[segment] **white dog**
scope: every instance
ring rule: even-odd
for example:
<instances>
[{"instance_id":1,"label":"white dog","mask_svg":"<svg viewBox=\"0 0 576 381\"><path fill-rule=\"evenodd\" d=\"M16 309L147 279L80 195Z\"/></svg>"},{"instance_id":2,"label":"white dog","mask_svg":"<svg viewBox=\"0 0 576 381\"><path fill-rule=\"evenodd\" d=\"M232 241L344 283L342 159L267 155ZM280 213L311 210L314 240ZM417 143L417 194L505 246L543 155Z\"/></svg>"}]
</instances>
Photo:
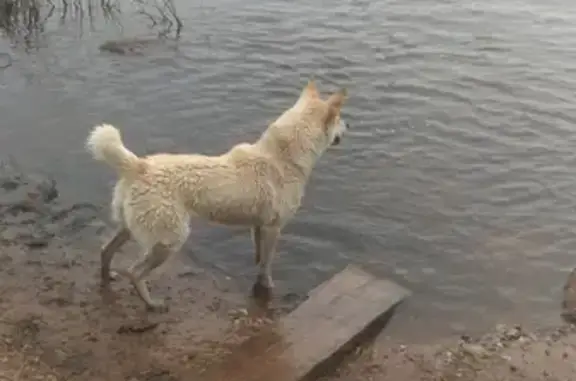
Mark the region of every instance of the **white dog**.
<instances>
[{"instance_id":1,"label":"white dog","mask_svg":"<svg viewBox=\"0 0 576 381\"><path fill-rule=\"evenodd\" d=\"M255 259L259 267L259 275L255 285L270 291L273 286L271 267L277 241L282 229L299 208L309 176L316 162L328 147L339 143L348 125L339 117L347 92L343 89L322 100L312 79L305 87L296 103L267 128L257 142L239 144L220 156L172 154L157 154L145 157L138 157L124 146L119 132L115 127L106 124L95 127L89 137L86 144L96 160L104 161L116 170L119 178L114 190L111 215L120 226L114 237L103 248L101 254L101 279L103 287L108 287L111 279L110 268L114 253L132 236L144 251L142 258L126 270L117 270L120 274L129 278L147 307L153 310L165 310L164 302L151 299L144 278L182 247L189 234L189 221L191 217L202 217L221 224L250 226L255 247Z\"/></svg>"}]
</instances>

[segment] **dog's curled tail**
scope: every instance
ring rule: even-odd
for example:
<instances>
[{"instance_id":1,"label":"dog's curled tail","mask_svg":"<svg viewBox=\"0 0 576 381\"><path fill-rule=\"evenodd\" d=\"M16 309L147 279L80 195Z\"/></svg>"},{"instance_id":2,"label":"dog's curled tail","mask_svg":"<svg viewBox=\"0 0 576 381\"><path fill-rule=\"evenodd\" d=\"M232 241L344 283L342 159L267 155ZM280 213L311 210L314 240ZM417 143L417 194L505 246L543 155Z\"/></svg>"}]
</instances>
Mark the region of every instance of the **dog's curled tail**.
<instances>
[{"instance_id":1,"label":"dog's curled tail","mask_svg":"<svg viewBox=\"0 0 576 381\"><path fill-rule=\"evenodd\" d=\"M103 161L115 169L121 176L132 174L140 170L144 164L142 160L124 146L120 133L114 126L107 124L104 124L94 127L87 140L86 145L88 149L96 160Z\"/></svg>"}]
</instances>

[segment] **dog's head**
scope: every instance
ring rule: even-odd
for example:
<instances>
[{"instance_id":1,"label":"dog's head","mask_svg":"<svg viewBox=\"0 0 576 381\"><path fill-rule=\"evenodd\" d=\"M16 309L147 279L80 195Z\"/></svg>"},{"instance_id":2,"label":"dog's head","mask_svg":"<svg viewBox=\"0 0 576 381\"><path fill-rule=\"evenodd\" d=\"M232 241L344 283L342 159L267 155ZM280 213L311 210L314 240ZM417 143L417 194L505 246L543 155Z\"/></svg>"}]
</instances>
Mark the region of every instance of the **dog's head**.
<instances>
[{"instance_id":1,"label":"dog's head","mask_svg":"<svg viewBox=\"0 0 576 381\"><path fill-rule=\"evenodd\" d=\"M329 147L339 144L349 126L341 117L341 110L346 99L346 90L342 89L334 93L325 99L321 97L314 81L310 80L304 88L295 104L287 110L269 126L261 138L261 146L274 151L275 155L291 162L308 174L315 162Z\"/></svg>"},{"instance_id":2,"label":"dog's head","mask_svg":"<svg viewBox=\"0 0 576 381\"><path fill-rule=\"evenodd\" d=\"M300 96L294 107L302 112L302 116L307 120L308 127L316 130L314 134L320 144L324 145L323 150L333 145L338 145L341 141L345 132L349 127L348 123L341 117L341 110L347 97L347 93L346 89L341 89L331 95L326 99L322 99L316 85L314 80L310 80L302 91Z\"/></svg>"}]
</instances>

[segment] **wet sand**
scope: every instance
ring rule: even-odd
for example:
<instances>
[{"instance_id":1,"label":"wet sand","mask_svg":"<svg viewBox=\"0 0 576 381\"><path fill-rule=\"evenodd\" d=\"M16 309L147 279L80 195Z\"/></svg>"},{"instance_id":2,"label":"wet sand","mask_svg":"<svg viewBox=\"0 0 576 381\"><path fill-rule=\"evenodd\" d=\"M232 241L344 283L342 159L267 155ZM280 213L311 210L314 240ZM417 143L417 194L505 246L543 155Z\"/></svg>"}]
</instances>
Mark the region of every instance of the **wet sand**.
<instances>
[{"instance_id":1,"label":"wet sand","mask_svg":"<svg viewBox=\"0 0 576 381\"><path fill-rule=\"evenodd\" d=\"M99 246L112 231L101 219L104 214L101 209L87 204L68 205L59 199L56 184L44 178L25 176L12 165L3 165L0 169L0 244L2 250L0 274L0 380L122 380L161 381L202 378L203 371L234 350L246 339L274 322L279 312L268 313L252 308L248 298L241 296L249 290L237 290L232 279L219 278L187 261L184 256L175 259L151 284L153 295L169 298L170 312L161 314L148 312L125 279L113 282L113 293L103 293L99 286ZM461 337L430 345L404 346L381 339L372 345L360 348L350 360L323 380L332 381L373 380L377 381L456 380L576 380L576 331L573 326L567 325L556 329L539 332L526 332L520 327L499 327L479 338ZM135 246L129 243L117 257L116 266L126 265L135 255Z\"/></svg>"}]
</instances>

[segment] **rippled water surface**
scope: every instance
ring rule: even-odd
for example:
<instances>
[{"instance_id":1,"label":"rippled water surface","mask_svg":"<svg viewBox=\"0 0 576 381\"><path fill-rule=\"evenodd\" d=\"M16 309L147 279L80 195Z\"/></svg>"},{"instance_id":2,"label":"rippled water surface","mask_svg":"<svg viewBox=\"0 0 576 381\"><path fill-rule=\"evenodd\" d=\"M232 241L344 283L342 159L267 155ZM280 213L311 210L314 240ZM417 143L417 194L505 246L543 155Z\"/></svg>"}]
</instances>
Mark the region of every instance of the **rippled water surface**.
<instances>
[{"instance_id":1,"label":"rippled water surface","mask_svg":"<svg viewBox=\"0 0 576 381\"><path fill-rule=\"evenodd\" d=\"M351 262L361 264L410 288L415 293L397 316L392 335L457 332L464 329L482 329L497 321L513 320L546 325L557 321L561 286L567 271L576 264L574 227L576 196L576 2L565 0L484 1L374 0L289 1L215 0L211 2L181 1L177 5L185 26L177 51L160 46L139 57L116 56L100 52L97 45L110 38L144 35L143 19L125 16L122 25L96 17L93 25L70 16L64 23L52 16L35 51L0 40L0 51L11 51L14 65L0 73L0 148L2 156L12 155L27 168L54 174L68 197L106 204L114 177L111 170L90 160L82 145L91 125L106 120L122 128L126 144L139 153L159 151L218 153L241 141L255 139L270 121L292 103L308 76L315 73L324 91L334 90L336 84L348 87L351 97L345 115L354 127L342 145L326 154L315 171L303 208L283 236L275 272L280 291L303 293ZM204 263L214 265L248 289L254 273L249 237L224 228L198 224L186 250Z\"/></svg>"}]
</instances>

